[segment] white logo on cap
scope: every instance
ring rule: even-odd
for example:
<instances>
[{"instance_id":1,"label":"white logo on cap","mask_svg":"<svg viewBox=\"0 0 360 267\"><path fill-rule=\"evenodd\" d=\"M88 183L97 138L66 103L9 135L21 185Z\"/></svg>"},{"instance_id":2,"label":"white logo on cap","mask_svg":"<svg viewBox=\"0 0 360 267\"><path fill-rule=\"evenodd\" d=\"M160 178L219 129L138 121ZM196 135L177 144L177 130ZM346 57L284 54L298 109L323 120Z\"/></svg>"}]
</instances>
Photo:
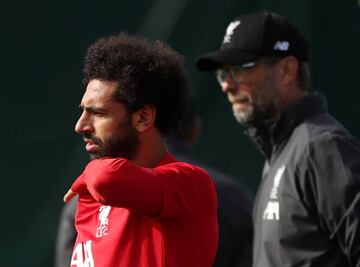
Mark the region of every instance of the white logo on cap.
<instances>
[{"instance_id":1,"label":"white logo on cap","mask_svg":"<svg viewBox=\"0 0 360 267\"><path fill-rule=\"evenodd\" d=\"M226 33L224 37L223 43L230 43L231 39L232 36L235 29L239 24L240 26L241 21L235 21L230 23L226 30Z\"/></svg>"},{"instance_id":2,"label":"white logo on cap","mask_svg":"<svg viewBox=\"0 0 360 267\"><path fill-rule=\"evenodd\" d=\"M247 68L249 68L255 66L255 62L249 62L244 64L243 63L242 67Z\"/></svg>"},{"instance_id":3,"label":"white logo on cap","mask_svg":"<svg viewBox=\"0 0 360 267\"><path fill-rule=\"evenodd\" d=\"M277 41L276 44L275 44L273 49L275 50L286 51L288 50L290 45L289 42L285 41Z\"/></svg>"}]
</instances>

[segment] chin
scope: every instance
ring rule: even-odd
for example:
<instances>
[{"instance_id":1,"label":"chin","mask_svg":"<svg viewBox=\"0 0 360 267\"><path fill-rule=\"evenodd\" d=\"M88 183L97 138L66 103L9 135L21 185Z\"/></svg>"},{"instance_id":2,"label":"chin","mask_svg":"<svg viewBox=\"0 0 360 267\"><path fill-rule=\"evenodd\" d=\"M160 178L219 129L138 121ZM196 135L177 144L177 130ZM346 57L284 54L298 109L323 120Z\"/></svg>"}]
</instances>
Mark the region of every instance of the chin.
<instances>
[{"instance_id":1,"label":"chin","mask_svg":"<svg viewBox=\"0 0 360 267\"><path fill-rule=\"evenodd\" d=\"M89 155L89 159L91 160L103 158L105 156L103 155L91 153Z\"/></svg>"},{"instance_id":2,"label":"chin","mask_svg":"<svg viewBox=\"0 0 360 267\"><path fill-rule=\"evenodd\" d=\"M238 122L242 124L247 124L249 120L248 116L242 112L240 113L234 113L234 116L237 121Z\"/></svg>"}]
</instances>

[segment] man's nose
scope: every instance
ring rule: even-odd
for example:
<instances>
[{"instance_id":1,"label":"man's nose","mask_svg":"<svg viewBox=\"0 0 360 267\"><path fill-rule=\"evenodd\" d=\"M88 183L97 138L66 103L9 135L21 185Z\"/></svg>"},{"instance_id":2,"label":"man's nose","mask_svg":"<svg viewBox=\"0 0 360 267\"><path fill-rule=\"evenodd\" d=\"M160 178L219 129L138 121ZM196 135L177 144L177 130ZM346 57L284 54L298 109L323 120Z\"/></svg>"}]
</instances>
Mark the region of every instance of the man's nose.
<instances>
[{"instance_id":1,"label":"man's nose","mask_svg":"<svg viewBox=\"0 0 360 267\"><path fill-rule=\"evenodd\" d=\"M227 94L228 93L234 92L236 89L236 85L237 85L233 78L232 79L231 75L227 75L226 79L221 83L221 86L222 92Z\"/></svg>"},{"instance_id":2,"label":"man's nose","mask_svg":"<svg viewBox=\"0 0 360 267\"><path fill-rule=\"evenodd\" d=\"M93 126L89 117L86 113L87 112L83 112L79 119L78 120L75 126L75 132L79 134L81 134L87 132L92 132L93 130Z\"/></svg>"}]
</instances>

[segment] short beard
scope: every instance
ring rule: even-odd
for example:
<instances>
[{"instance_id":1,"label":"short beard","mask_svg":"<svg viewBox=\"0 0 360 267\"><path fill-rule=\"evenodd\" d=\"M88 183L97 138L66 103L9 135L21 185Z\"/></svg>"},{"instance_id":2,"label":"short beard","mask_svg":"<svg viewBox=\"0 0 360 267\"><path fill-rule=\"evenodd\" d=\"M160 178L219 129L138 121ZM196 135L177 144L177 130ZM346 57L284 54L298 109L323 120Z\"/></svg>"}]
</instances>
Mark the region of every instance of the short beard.
<instances>
[{"instance_id":1,"label":"short beard","mask_svg":"<svg viewBox=\"0 0 360 267\"><path fill-rule=\"evenodd\" d=\"M126 120L120 123L118 127L118 135L107 139L102 141L95 136L88 134L83 135L87 138L90 139L101 148L98 153L90 153L90 160L106 157L116 158L119 157L125 158L131 160L136 156L140 142L136 130L132 127L130 115Z\"/></svg>"},{"instance_id":2,"label":"short beard","mask_svg":"<svg viewBox=\"0 0 360 267\"><path fill-rule=\"evenodd\" d=\"M134 128L133 128L131 124L130 127L126 130L126 134L119 138L111 138L107 140L107 145L108 147L106 151L105 150L105 155L113 158L120 157L127 158L125 159L131 160L135 157L138 151L138 147L140 142L136 132Z\"/></svg>"},{"instance_id":3,"label":"short beard","mask_svg":"<svg viewBox=\"0 0 360 267\"><path fill-rule=\"evenodd\" d=\"M253 99L253 105L247 107L244 111L240 112L233 110L233 114L238 122L246 126L255 126L262 122L272 119L275 117L281 103L281 99L279 94L278 89L275 84L273 72L269 69L263 86L259 88L254 88Z\"/></svg>"}]
</instances>

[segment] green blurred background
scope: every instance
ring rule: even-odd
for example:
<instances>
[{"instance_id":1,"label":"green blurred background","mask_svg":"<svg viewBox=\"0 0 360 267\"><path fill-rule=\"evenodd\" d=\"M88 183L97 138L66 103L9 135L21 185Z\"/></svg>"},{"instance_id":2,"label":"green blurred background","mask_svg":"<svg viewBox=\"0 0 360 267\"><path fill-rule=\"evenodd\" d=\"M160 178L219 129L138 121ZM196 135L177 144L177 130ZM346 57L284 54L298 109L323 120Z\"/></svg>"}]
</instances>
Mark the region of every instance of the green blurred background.
<instances>
[{"instance_id":1,"label":"green blurred background","mask_svg":"<svg viewBox=\"0 0 360 267\"><path fill-rule=\"evenodd\" d=\"M360 5L356 0L330 1L296 0L210 0L96 1L87 0L67 1L20 1L0 0L0 22L1 34L0 57L1 119L1 146L3 150L0 161L2 210L1 217L0 267L25 266L52 266L57 225L63 195L74 178L79 174L88 160L82 142L73 129L80 112L78 107L83 91L82 82L82 60L86 47L100 37L124 31L166 41L173 47L185 55L187 68L191 79L196 108L203 118L203 135L194 150L197 158L234 176L251 194L255 193L261 172L262 158L255 148L243 134L244 129L235 122L230 106L217 85L213 74L197 72L194 62L198 55L218 48L223 37L224 30L231 19L244 12L266 9L278 12L286 16L305 33L312 46L311 63L314 89L327 95L330 110L355 136L360 137L359 110L360 83L359 79L360 61Z\"/></svg>"}]
</instances>

